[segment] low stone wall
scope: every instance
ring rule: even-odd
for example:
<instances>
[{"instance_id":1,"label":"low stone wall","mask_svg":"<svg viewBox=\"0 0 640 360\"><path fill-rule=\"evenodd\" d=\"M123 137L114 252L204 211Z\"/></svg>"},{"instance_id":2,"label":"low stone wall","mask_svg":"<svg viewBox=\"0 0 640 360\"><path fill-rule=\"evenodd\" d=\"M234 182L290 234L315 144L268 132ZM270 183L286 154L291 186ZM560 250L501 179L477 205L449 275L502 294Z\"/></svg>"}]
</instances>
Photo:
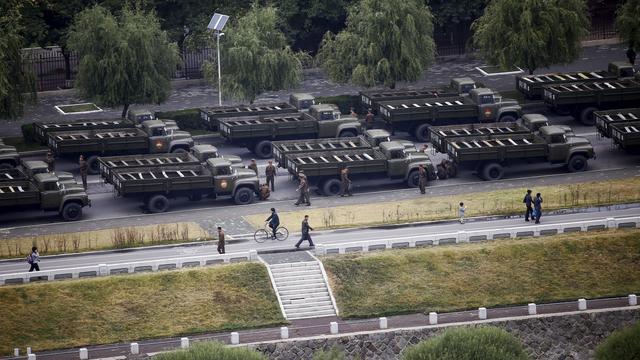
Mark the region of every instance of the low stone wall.
<instances>
[{"instance_id":1,"label":"low stone wall","mask_svg":"<svg viewBox=\"0 0 640 360\"><path fill-rule=\"evenodd\" d=\"M455 325L439 325L402 330L391 330L342 336L334 335L318 338L250 344L249 346L269 356L270 359L284 360L295 359L312 359L313 352L323 349L328 350L335 346L343 350L349 359L399 359L403 351L410 346L441 333L448 327L457 326L496 326L504 329L520 339L532 359L559 360L575 360L592 359L596 346L613 331L640 321L640 307L609 310L593 310L560 315L536 315L518 319L487 320Z\"/></svg>"}]
</instances>

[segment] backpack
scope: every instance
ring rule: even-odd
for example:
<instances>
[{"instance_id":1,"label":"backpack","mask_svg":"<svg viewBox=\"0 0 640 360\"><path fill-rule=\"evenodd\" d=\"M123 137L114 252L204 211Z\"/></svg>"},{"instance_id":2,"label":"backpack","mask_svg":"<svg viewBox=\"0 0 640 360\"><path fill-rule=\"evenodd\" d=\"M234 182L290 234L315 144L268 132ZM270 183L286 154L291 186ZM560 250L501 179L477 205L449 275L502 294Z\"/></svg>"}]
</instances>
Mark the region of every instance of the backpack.
<instances>
[{"instance_id":1,"label":"backpack","mask_svg":"<svg viewBox=\"0 0 640 360\"><path fill-rule=\"evenodd\" d=\"M33 263L31 254L30 254L26 257L26 261L30 264L32 264Z\"/></svg>"}]
</instances>

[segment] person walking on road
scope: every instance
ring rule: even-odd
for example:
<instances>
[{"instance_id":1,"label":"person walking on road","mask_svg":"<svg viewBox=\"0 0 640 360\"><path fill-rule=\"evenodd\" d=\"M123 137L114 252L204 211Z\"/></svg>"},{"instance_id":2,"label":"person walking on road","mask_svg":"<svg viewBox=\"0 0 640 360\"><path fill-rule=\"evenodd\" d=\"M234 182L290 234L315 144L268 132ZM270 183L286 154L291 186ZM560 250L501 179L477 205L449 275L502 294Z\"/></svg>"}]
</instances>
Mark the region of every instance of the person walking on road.
<instances>
[{"instance_id":1,"label":"person walking on road","mask_svg":"<svg viewBox=\"0 0 640 360\"><path fill-rule=\"evenodd\" d=\"M87 190L87 183L88 165L87 161L85 159L84 155L80 155L79 160L79 168L83 186L85 191Z\"/></svg>"},{"instance_id":2,"label":"person walking on road","mask_svg":"<svg viewBox=\"0 0 640 360\"><path fill-rule=\"evenodd\" d=\"M266 180L267 185L270 185L271 191L275 191L274 188L274 183L275 177L277 170L275 166L273 165L273 161L269 160L267 166L265 170Z\"/></svg>"},{"instance_id":3,"label":"person walking on road","mask_svg":"<svg viewBox=\"0 0 640 360\"><path fill-rule=\"evenodd\" d=\"M423 164L419 165L419 187L421 195L426 193L427 177L427 172Z\"/></svg>"},{"instance_id":4,"label":"person walking on road","mask_svg":"<svg viewBox=\"0 0 640 360\"><path fill-rule=\"evenodd\" d=\"M269 223L269 226L272 230L272 239L276 239L276 230L280 224L278 215L275 208L271 208L271 214L265 221Z\"/></svg>"},{"instance_id":5,"label":"person walking on road","mask_svg":"<svg viewBox=\"0 0 640 360\"><path fill-rule=\"evenodd\" d=\"M50 172L54 172L55 170L55 159L52 152L48 150L45 161L48 167L48 171Z\"/></svg>"},{"instance_id":6,"label":"person walking on road","mask_svg":"<svg viewBox=\"0 0 640 360\"><path fill-rule=\"evenodd\" d=\"M540 223L541 213L542 208L541 205L543 202L543 200L541 196L541 193L537 193L535 198L533 199L534 213L535 223L538 224Z\"/></svg>"},{"instance_id":7,"label":"person walking on road","mask_svg":"<svg viewBox=\"0 0 640 360\"><path fill-rule=\"evenodd\" d=\"M352 196L351 189L351 181L349 178L349 167L345 167L345 168L341 170L341 191L340 195L341 197L348 196Z\"/></svg>"},{"instance_id":8,"label":"person walking on road","mask_svg":"<svg viewBox=\"0 0 640 360\"><path fill-rule=\"evenodd\" d=\"M222 228L223 227L218 226L217 228L218 236L217 250L219 254L225 254L225 234Z\"/></svg>"},{"instance_id":9,"label":"person walking on road","mask_svg":"<svg viewBox=\"0 0 640 360\"><path fill-rule=\"evenodd\" d=\"M303 203L310 207L309 188L308 181L306 177L302 171L299 174L300 186L295 190L300 192L298 199L296 203L293 204L297 206Z\"/></svg>"},{"instance_id":10,"label":"person walking on road","mask_svg":"<svg viewBox=\"0 0 640 360\"><path fill-rule=\"evenodd\" d=\"M309 230L313 231L314 229L309 225L308 220L309 216L305 215L301 225L301 229L302 235L300 239L296 244L295 246L298 250L300 248L299 247L303 241L308 241L310 247L314 247L314 244L310 235Z\"/></svg>"},{"instance_id":11,"label":"person walking on road","mask_svg":"<svg viewBox=\"0 0 640 360\"><path fill-rule=\"evenodd\" d=\"M251 159L251 161L247 168L253 170L256 174L258 177L258 167L255 159Z\"/></svg>"},{"instance_id":12,"label":"person walking on road","mask_svg":"<svg viewBox=\"0 0 640 360\"><path fill-rule=\"evenodd\" d=\"M29 272L36 271L40 271L39 266L40 259L38 251L38 247L33 246L31 252L29 256L27 256L27 261L30 265L30 267Z\"/></svg>"},{"instance_id":13,"label":"person walking on road","mask_svg":"<svg viewBox=\"0 0 640 360\"><path fill-rule=\"evenodd\" d=\"M532 196L531 197L532 190L528 189L525 196L524 195L523 203L525 204L526 208L525 217L525 221L527 222L531 221L529 219L530 217L535 220L535 218L533 215L533 209L532 205L533 201Z\"/></svg>"},{"instance_id":14,"label":"person walking on road","mask_svg":"<svg viewBox=\"0 0 640 360\"><path fill-rule=\"evenodd\" d=\"M460 202L459 205L459 220L460 224L464 224L465 220L465 217L466 207L465 207L463 202Z\"/></svg>"}]
</instances>

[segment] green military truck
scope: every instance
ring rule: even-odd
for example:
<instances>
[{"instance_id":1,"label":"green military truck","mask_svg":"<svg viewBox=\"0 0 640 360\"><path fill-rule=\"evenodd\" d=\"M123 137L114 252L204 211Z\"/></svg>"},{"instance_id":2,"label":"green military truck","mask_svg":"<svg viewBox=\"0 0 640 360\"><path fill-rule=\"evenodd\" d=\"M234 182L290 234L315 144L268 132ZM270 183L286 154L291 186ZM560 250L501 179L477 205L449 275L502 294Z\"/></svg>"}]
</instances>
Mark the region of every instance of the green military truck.
<instances>
[{"instance_id":1,"label":"green military truck","mask_svg":"<svg viewBox=\"0 0 640 360\"><path fill-rule=\"evenodd\" d=\"M15 211L25 209L40 209L44 211L57 211L65 221L72 221L79 220L82 215L82 210L84 206L90 205L90 201L82 186L75 184L68 184L60 183L59 179L54 173L41 173L33 176L33 179L24 179L0 182L0 211L4 212Z\"/></svg>"},{"instance_id":2,"label":"green military truck","mask_svg":"<svg viewBox=\"0 0 640 360\"><path fill-rule=\"evenodd\" d=\"M362 135L355 137L331 138L312 139L290 140L272 142L273 156L279 167L287 168L287 155L294 153L305 153L317 151L323 152L337 150L366 149L377 148L381 142L391 141L390 134L386 130L380 129L370 129L365 131ZM417 151L414 143L409 141L397 141L403 144L408 151Z\"/></svg>"},{"instance_id":3,"label":"green military truck","mask_svg":"<svg viewBox=\"0 0 640 360\"><path fill-rule=\"evenodd\" d=\"M444 86L428 89L427 88L419 89L397 89L369 90L360 92L360 101L363 108L371 108L376 114L378 111L380 101L385 101L409 99L417 99L439 97L454 97L465 94L468 94L471 90L476 88L476 84L474 80L468 77L453 78L448 86Z\"/></svg>"},{"instance_id":4,"label":"green military truck","mask_svg":"<svg viewBox=\"0 0 640 360\"><path fill-rule=\"evenodd\" d=\"M127 155L106 157L99 157L98 159L100 174L106 183L113 184L113 179L114 169L175 165L188 165L205 164L208 159L213 158L222 158L230 161L233 167L237 167L244 168L240 157L233 155L219 156L216 146L205 144L201 145L194 145L191 149L190 153L172 153Z\"/></svg>"},{"instance_id":5,"label":"green military truck","mask_svg":"<svg viewBox=\"0 0 640 360\"><path fill-rule=\"evenodd\" d=\"M636 150L640 148L640 121L636 121L632 122L619 122L610 124L611 137L614 143L624 150L629 151Z\"/></svg>"},{"instance_id":6,"label":"green military truck","mask_svg":"<svg viewBox=\"0 0 640 360\"><path fill-rule=\"evenodd\" d=\"M84 130L64 132L53 132L48 134L48 144L56 157L72 157L75 161L79 155L84 155L87 159L90 174L99 174L99 168L98 157L108 155L178 152L188 152L195 143L189 132L168 130L163 122L159 120L144 121L141 128L120 129Z\"/></svg>"},{"instance_id":7,"label":"green military truck","mask_svg":"<svg viewBox=\"0 0 640 360\"><path fill-rule=\"evenodd\" d=\"M134 168L121 168L113 170L113 181L114 191L120 196L141 199L151 213L158 213L167 211L170 205L169 198L186 197L193 201L201 200L203 196L214 198L232 197L236 204L244 205L253 202L259 189L259 181L254 171L247 169L233 168L228 160L220 158L212 158L207 160L206 165L196 164L157 166Z\"/></svg>"},{"instance_id":8,"label":"green military truck","mask_svg":"<svg viewBox=\"0 0 640 360\"><path fill-rule=\"evenodd\" d=\"M634 76L634 66L626 62L613 62L608 65L607 70L589 72L587 71L564 73L551 73L536 75L522 75L516 76L516 89L529 99L538 99L542 98L544 85L554 85L568 83L599 81L606 81L618 79L631 78Z\"/></svg>"},{"instance_id":9,"label":"green military truck","mask_svg":"<svg viewBox=\"0 0 640 360\"><path fill-rule=\"evenodd\" d=\"M0 169L10 169L16 167L20 162L20 156L15 147L8 145L4 144L0 138Z\"/></svg>"},{"instance_id":10,"label":"green military truck","mask_svg":"<svg viewBox=\"0 0 640 360\"><path fill-rule=\"evenodd\" d=\"M544 86L544 101L551 109L560 114L568 113L585 125L595 125L595 120L593 114L595 111L632 106L637 106L640 102L640 76L636 76L636 79L633 79L571 83L548 86Z\"/></svg>"},{"instance_id":11,"label":"green military truck","mask_svg":"<svg viewBox=\"0 0 640 360\"><path fill-rule=\"evenodd\" d=\"M201 118L207 125L210 130L218 131L218 119L223 118L258 116L262 116L278 114L286 114L295 113L299 111L303 112L307 112L309 108L315 104L315 96L305 93L295 93L290 95L289 102L276 102L259 104L245 105L237 105L199 108Z\"/></svg>"},{"instance_id":12,"label":"green military truck","mask_svg":"<svg viewBox=\"0 0 640 360\"><path fill-rule=\"evenodd\" d=\"M541 127L549 126L549 122L546 116L539 114L524 114L515 122L489 123L483 123L465 124L445 126L434 126L430 128L430 138L434 149L439 152L446 154L447 140L453 138L498 135L520 134L537 133ZM564 130L567 136L573 136L573 131L569 126L561 125L555 125L559 128Z\"/></svg>"},{"instance_id":13,"label":"green military truck","mask_svg":"<svg viewBox=\"0 0 640 360\"><path fill-rule=\"evenodd\" d=\"M277 115L237 118L219 118L219 129L222 136L232 143L245 146L259 158L270 158L272 154L272 140L323 138L330 137L356 137L362 127L356 118L348 116L342 116L339 109L333 104L312 105L307 113L283 114Z\"/></svg>"},{"instance_id":14,"label":"green military truck","mask_svg":"<svg viewBox=\"0 0 640 360\"><path fill-rule=\"evenodd\" d=\"M504 99L492 90L485 88L471 89L468 96L463 96L443 98L430 98L386 101L380 103L380 113L388 126L395 130L405 131L413 135L420 141L425 142L429 141L430 134L429 130L430 126L461 124L477 122L491 122L495 121L504 122L516 121L522 109L516 100Z\"/></svg>"},{"instance_id":15,"label":"green military truck","mask_svg":"<svg viewBox=\"0 0 640 360\"><path fill-rule=\"evenodd\" d=\"M42 144L46 144L49 132L73 131L86 130L118 129L131 128L142 125L143 122L156 119L154 114L148 110L142 109L133 109L128 111L125 119L120 118L112 119L88 119L62 123L54 122L34 122L34 130L36 137ZM168 130L179 130L177 123L173 120L161 119Z\"/></svg>"},{"instance_id":16,"label":"green military truck","mask_svg":"<svg viewBox=\"0 0 640 360\"><path fill-rule=\"evenodd\" d=\"M640 121L640 108L630 108L626 109L616 109L604 111L595 111L594 116L596 128L600 135L604 137L611 138L611 125L619 123L627 123Z\"/></svg>"},{"instance_id":17,"label":"green military truck","mask_svg":"<svg viewBox=\"0 0 640 360\"><path fill-rule=\"evenodd\" d=\"M288 171L296 177L301 169L308 179L311 185L317 186L322 193L327 196L333 196L339 194L341 185L340 178L340 171L349 166L349 176L352 181L361 178L371 179L377 177L386 177L392 180L400 180L406 182L409 187L417 187L419 183L419 175L418 171L419 165L424 165L427 171L428 177L431 181L436 178L436 170L426 154L419 152L412 152L406 151L405 146L399 142L392 141L380 143L378 149L358 149L334 151L301 153L294 153L287 155Z\"/></svg>"},{"instance_id":18,"label":"green military truck","mask_svg":"<svg viewBox=\"0 0 640 360\"><path fill-rule=\"evenodd\" d=\"M468 164L473 166L480 177L485 180L497 180L502 178L504 174L504 168L516 162L526 161L528 163L537 162L548 162L552 164L564 164L569 172L583 171L587 169L588 159L595 158L594 149L587 138L575 136L567 136L563 129L555 126L547 126L539 129L539 134L531 134L493 135L462 138L454 138L447 140L447 152L456 165Z\"/></svg>"}]
</instances>

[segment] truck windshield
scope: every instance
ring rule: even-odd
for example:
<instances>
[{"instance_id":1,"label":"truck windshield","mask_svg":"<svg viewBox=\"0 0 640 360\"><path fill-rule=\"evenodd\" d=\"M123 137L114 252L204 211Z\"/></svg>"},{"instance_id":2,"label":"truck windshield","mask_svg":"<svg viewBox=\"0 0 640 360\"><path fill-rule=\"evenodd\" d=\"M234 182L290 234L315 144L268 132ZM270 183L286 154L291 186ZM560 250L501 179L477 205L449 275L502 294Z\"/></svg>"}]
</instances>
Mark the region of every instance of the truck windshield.
<instances>
[{"instance_id":1,"label":"truck windshield","mask_svg":"<svg viewBox=\"0 0 640 360\"><path fill-rule=\"evenodd\" d=\"M624 68L620 69L620 77L633 77L634 75L634 69L629 67L630 68Z\"/></svg>"},{"instance_id":2,"label":"truck windshield","mask_svg":"<svg viewBox=\"0 0 640 360\"><path fill-rule=\"evenodd\" d=\"M475 84L464 84L466 85L461 85L460 89L461 93L469 93L470 91L471 90L475 88Z\"/></svg>"},{"instance_id":3,"label":"truck windshield","mask_svg":"<svg viewBox=\"0 0 640 360\"><path fill-rule=\"evenodd\" d=\"M151 136L161 136L165 135L165 129L163 128L158 127L156 128L152 128L151 131Z\"/></svg>"}]
</instances>

